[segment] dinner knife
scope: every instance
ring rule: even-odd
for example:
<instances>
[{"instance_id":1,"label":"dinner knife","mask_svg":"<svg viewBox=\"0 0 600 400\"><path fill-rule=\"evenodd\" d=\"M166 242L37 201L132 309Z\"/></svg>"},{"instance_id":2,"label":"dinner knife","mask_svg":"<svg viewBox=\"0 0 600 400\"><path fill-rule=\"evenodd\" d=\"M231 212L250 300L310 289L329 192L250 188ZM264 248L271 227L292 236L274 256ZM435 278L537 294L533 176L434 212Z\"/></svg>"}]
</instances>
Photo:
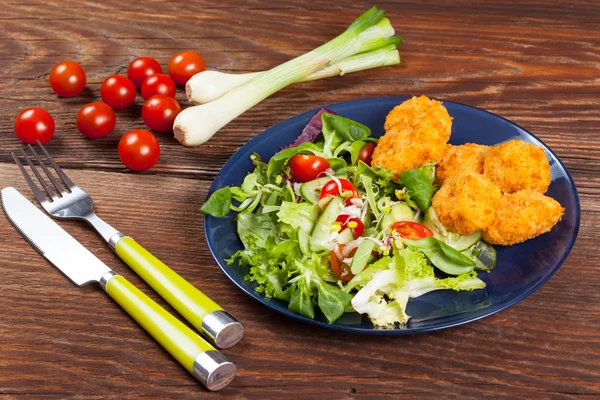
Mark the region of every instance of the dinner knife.
<instances>
[{"instance_id":1,"label":"dinner knife","mask_svg":"<svg viewBox=\"0 0 600 400\"><path fill-rule=\"evenodd\" d=\"M113 299L180 363L186 369L210 390L217 391L228 385L235 376L236 366L197 334L134 286L123 277L112 270L28 200L14 188L6 187L0 191L0 201L7 218L21 235L30 243L32 247L79 287L94 282L99 283L102 288Z\"/></svg>"}]
</instances>

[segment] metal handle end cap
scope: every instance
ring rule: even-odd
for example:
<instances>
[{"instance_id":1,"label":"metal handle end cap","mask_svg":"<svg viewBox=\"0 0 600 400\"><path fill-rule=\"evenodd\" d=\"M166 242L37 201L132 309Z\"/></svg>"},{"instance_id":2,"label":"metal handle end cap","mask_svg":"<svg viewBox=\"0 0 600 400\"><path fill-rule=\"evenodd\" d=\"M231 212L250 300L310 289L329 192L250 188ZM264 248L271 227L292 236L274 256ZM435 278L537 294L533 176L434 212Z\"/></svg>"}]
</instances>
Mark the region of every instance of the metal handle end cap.
<instances>
[{"instance_id":1,"label":"metal handle end cap","mask_svg":"<svg viewBox=\"0 0 600 400\"><path fill-rule=\"evenodd\" d=\"M229 314L221 309L210 313L203 319L202 326L203 331L215 344L218 348L225 349L233 346L241 340L244 334L244 329L243 325Z\"/></svg>"},{"instance_id":2,"label":"metal handle end cap","mask_svg":"<svg viewBox=\"0 0 600 400\"><path fill-rule=\"evenodd\" d=\"M228 385L234 378L236 373L236 366L218 351L212 350L198 355L194 361L192 374L208 389L212 391L217 391L222 389Z\"/></svg>"}]
</instances>

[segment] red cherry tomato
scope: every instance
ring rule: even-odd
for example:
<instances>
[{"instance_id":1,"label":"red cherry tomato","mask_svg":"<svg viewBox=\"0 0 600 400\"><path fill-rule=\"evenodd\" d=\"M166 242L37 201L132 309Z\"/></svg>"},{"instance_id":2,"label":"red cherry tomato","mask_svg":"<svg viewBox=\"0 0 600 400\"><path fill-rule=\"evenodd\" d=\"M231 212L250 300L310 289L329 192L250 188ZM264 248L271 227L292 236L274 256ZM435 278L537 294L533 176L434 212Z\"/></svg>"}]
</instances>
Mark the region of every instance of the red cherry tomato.
<instances>
[{"instance_id":1,"label":"red cherry tomato","mask_svg":"<svg viewBox=\"0 0 600 400\"><path fill-rule=\"evenodd\" d=\"M342 232L345 228L350 228L355 239L359 237L364 233L365 227L363 223L359 218L350 216L351 215L341 214L335 221L342 223L341 227L338 232Z\"/></svg>"},{"instance_id":2,"label":"red cherry tomato","mask_svg":"<svg viewBox=\"0 0 600 400\"><path fill-rule=\"evenodd\" d=\"M114 75L107 78L101 85L100 93L103 101L114 109L126 109L134 103L136 96L136 89L133 83L128 79L119 75Z\"/></svg>"},{"instance_id":3,"label":"red cherry tomato","mask_svg":"<svg viewBox=\"0 0 600 400\"><path fill-rule=\"evenodd\" d=\"M51 71L49 76L50 84L53 90L58 96L65 97L71 97L79 95L85 87L86 83L86 75L82 67L77 63L73 61L62 61L54 66Z\"/></svg>"},{"instance_id":4,"label":"red cherry tomato","mask_svg":"<svg viewBox=\"0 0 600 400\"><path fill-rule=\"evenodd\" d=\"M410 221L400 221L392 224L392 229L396 230L403 238L411 240L419 240L428 237L434 236L434 234L429 228L422 224Z\"/></svg>"},{"instance_id":5,"label":"red cherry tomato","mask_svg":"<svg viewBox=\"0 0 600 400\"><path fill-rule=\"evenodd\" d=\"M89 138L94 139L106 136L114 130L116 123L116 117L112 108L106 104L101 102L95 102L84 105L78 112L76 120L77 127L83 135Z\"/></svg>"},{"instance_id":6,"label":"red cherry tomato","mask_svg":"<svg viewBox=\"0 0 600 400\"><path fill-rule=\"evenodd\" d=\"M332 272L336 275L337 278L345 282L350 281L354 276L351 271L350 266L341 262L338 258L335 252L331 252L330 264ZM341 253L346 245L340 244L338 248ZM349 257L352 257L355 253L357 249L354 249L350 252Z\"/></svg>"},{"instance_id":7,"label":"red cherry tomato","mask_svg":"<svg viewBox=\"0 0 600 400\"><path fill-rule=\"evenodd\" d=\"M130 81L134 84L136 88L140 88L145 79L150 76L156 74L160 74L163 72L161 67L158 61L153 58L149 57L140 57L133 60L129 65L127 72L127 76Z\"/></svg>"},{"instance_id":8,"label":"red cherry tomato","mask_svg":"<svg viewBox=\"0 0 600 400\"><path fill-rule=\"evenodd\" d=\"M53 136L55 129L55 124L53 118L48 112L41 108L33 107L21 111L16 118L14 124L14 130L17 137L22 141L34 145L38 139L43 144L49 141Z\"/></svg>"},{"instance_id":9,"label":"red cherry tomato","mask_svg":"<svg viewBox=\"0 0 600 400\"><path fill-rule=\"evenodd\" d=\"M142 118L147 126L151 129L157 132L169 132L173 130L174 120L181 110L179 103L172 97L161 95L154 95L144 103L142 110Z\"/></svg>"},{"instance_id":10,"label":"red cherry tomato","mask_svg":"<svg viewBox=\"0 0 600 400\"><path fill-rule=\"evenodd\" d=\"M316 179L321 173L330 167L329 162L324 158L313 155L298 154L291 157L289 161L289 165L294 179L299 182L305 182Z\"/></svg>"},{"instance_id":11,"label":"red cherry tomato","mask_svg":"<svg viewBox=\"0 0 600 400\"><path fill-rule=\"evenodd\" d=\"M363 147L359 153L358 160L362 161L369 166L371 165L372 157L374 150L376 146L373 142L369 142Z\"/></svg>"},{"instance_id":12,"label":"red cherry tomato","mask_svg":"<svg viewBox=\"0 0 600 400\"><path fill-rule=\"evenodd\" d=\"M154 166L158 160L160 155L160 148L158 142L153 134L146 130L139 129L130 131L123 135L119 142L118 149L119 156L126 167L134 171L144 171Z\"/></svg>"},{"instance_id":13,"label":"red cherry tomato","mask_svg":"<svg viewBox=\"0 0 600 400\"><path fill-rule=\"evenodd\" d=\"M339 178L340 185L343 193L340 193L340 189L336 181L333 179L327 182L323 187L320 194L320 200L328 196L334 196L341 195L347 192L351 192L351 195L346 198L346 204L351 204L350 200L355 197L359 197L357 190L351 182L343 178Z\"/></svg>"},{"instance_id":14,"label":"red cherry tomato","mask_svg":"<svg viewBox=\"0 0 600 400\"><path fill-rule=\"evenodd\" d=\"M146 78L142 84L141 89L141 93L144 100L148 100L151 97L158 94L167 96L171 97L175 97L176 92L176 88L175 84L171 78L167 75L163 74L156 74L150 76Z\"/></svg>"},{"instance_id":15,"label":"red cherry tomato","mask_svg":"<svg viewBox=\"0 0 600 400\"><path fill-rule=\"evenodd\" d=\"M168 73L177 85L185 85L190 78L194 75L205 70L205 63L201 55L192 51L182 51L173 56L168 65Z\"/></svg>"}]
</instances>

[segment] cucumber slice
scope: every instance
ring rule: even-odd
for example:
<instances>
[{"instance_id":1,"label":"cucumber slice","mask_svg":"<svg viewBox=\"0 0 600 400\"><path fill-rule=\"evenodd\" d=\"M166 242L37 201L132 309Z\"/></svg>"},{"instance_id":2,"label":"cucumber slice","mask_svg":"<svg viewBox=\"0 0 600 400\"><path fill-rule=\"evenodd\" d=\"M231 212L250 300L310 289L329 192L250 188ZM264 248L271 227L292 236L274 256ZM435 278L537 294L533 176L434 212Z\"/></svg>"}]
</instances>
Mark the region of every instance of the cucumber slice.
<instances>
[{"instance_id":1,"label":"cucumber slice","mask_svg":"<svg viewBox=\"0 0 600 400\"><path fill-rule=\"evenodd\" d=\"M320 194L322 187L333 178L326 176L314 180L303 183L300 187L300 192L301 196L304 200L313 204L318 203ZM340 175L336 178L346 178L346 175Z\"/></svg>"},{"instance_id":2,"label":"cucumber slice","mask_svg":"<svg viewBox=\"0 0 600 400\"><path fill-rule=\"evenodd\" d=\"M351 265L351 270L354 275L358 274L364 269L368 262L375 247L375 243L370 240L364 240L358 247L354 256L353 257Z\"/></svg>"},{"instance_id":3,"label":"cucumber slice","mask_svg":"<svg viewBox=\"0 0 600 400\"><path fill-rule=\"evenodd\" d=\"M463 251L468 249L475 244L481 239L482 235L482 231L477 231L470 235L462 235L454 233L448 232L448 234L443 241L450 246L459 251Z\"/></svg>"},{"instance_id":4,"label":"cucumber slice","mask_svg":"<svg viewBox=\"0 0 600 400\"><path fill-rule=\"evenodd\" d=\"M336 237L335 242L339 244L346 244L355 239L352 233L351 229L345 229Z\"/></svg>"},{"instance_id":5,"label":"cucumber slice","mask_svg":"<svg viewBox=\"0 0 600 400\"><path fill-rule=\"evenodd\" d=\"M344 207L343 202L337 197L332 197L314 227L309 242L309 247L311 252L319 252L327 250L330 243L331 230L333 223L334 223Z\"/></svg>"},{"instance_id":6,"label":"cucumber slice","mask_svg":"<svg viewBox=\"0 0 600 400\"><path fill-rule=\"evenodd\" d=\"M497 259L496 249L491 245L480 239L475 245L469 248L465 251L463 253L475 261L475 268L479 270L489 271L493 269L496 265L496 257Z\"/></svg>"},{"instance_id":7,"label":"cucumber slice","mask_svg":"<svg viewBox=\"0 0 600 400\"><path fill-rule=\"evenodd\" d=\"M297 236L298 241L300 250L303 254L308 255L310 254L309 242L310 238L310 233L302 229L298 229Z\"/></svg>"},{"instance_id":8,"label":"cucumber slice","mask_svg":"<svg viewBox=\"0 0 600 400\"><path fill-rule=\"evenodd\" d=\"M434 237L440 240L444 241L445 237L448 233L439 220L437 216L433 207L429 207L424 214L423 222L422 223L430 229L434 233Z\"/></svg>"},{"instance_id":9,"label":"cucumber slice","mask_svg":"<svg viewBox=\"0 0 600 400\"><path fill-rule=\"evenodd\" d=\"M412 221L416 213L408 204L402 202L393 205L387 214L383 217L381 229L391 229L391 227L395 222L402 221Z\"/></svg>"}]
</instances>

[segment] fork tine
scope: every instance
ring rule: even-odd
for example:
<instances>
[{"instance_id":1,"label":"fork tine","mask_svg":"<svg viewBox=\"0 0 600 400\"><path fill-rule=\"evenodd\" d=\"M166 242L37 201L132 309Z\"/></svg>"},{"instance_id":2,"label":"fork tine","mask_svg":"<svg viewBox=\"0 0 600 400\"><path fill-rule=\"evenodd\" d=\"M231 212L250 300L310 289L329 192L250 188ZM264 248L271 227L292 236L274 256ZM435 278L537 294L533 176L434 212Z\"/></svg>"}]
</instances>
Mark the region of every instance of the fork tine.
<instances>
[{"instance_id":1,"label":"fork tine","mask_svg":"<svg viewBox=\"0 0 600 400\"><path fill-rule=\"evenodd\" d=\"M37 143L40 148L41 148L48 160L64 183L71 189L73 189L76 185L73 184L73 183L67 176L60 167L54 160L53 158L45 148L39 140L38 139Z\"/></svg>"},{"instance_id":2,"label":"fork tine","mask_svg":"<svg viewBox=\"0 0 600 400\"><path fill-rule=\"evenodd\" d=\"M30 176L25 169L23 165L14 152L11 152L13 159L19 168L22 174L26 180L30 188L39 202L43 205L47 200L43 193L40 191ZM45 184L43 180L39 180L44 188L50 197L54 198L54 195ZM22 151L26 158L30 166L29 160L23 150Z\"/></svg>"},{"instance_id":3,"label":"fork tine","mask_svg":"<svg viewBox=\"0 0 600 400\"><path fill-rule=\"evenodd\" d=\"M33 147L29 144L28 143L28 147L35 157L38 163L41 167L51 182L58 192L60 192L63 197L66 193L67 194L63 187L58 183L54 177L50 172L46 166Z\"/></svg>"}]
</instances>

